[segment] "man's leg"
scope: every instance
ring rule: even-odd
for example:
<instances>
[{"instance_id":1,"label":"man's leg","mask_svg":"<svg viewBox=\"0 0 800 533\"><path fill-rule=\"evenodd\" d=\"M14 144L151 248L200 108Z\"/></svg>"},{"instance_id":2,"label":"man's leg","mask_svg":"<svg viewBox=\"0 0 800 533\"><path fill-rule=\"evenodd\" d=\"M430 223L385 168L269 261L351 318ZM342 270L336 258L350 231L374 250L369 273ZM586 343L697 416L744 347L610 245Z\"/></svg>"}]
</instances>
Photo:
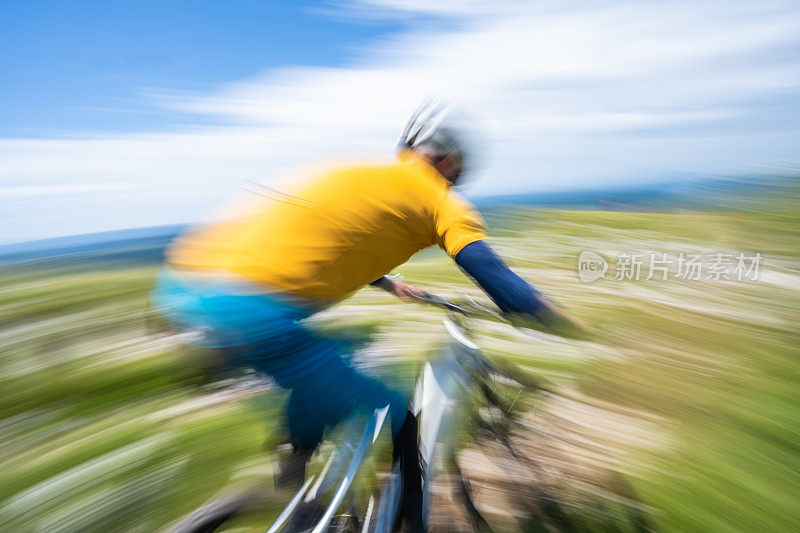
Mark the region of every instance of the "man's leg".
<instances>
[{"instance_id":1,"label":"man's leg","mask_svg":"<svg viewBox=\"0 0 800 533\"><path fill-rule=\"evenodd\" d=\"M402 511L407 529L421 532L424 528L422 514L422 474L417 441L417 418L408 409L408 403L405 397L379 381L358 371L341 355L345 348L333 340L315 336L313 341L302 343L307 347L314 346L316 362L303 373L297 373L287 412L287 422L295 454L292 459L316 448L321 441L325 429L332 427L353 414L359 408L369 411L389 405L393 442L393 461L400 464L403 488Z\"/></svg>"},{"instance_id":2,"label":"man's leg","mask_svg":"<svg viewBox=\"0 0 800 533\"><path fill-rule=\"evenodd\" d=\"M286 409L286 423L292 448L291 455L282 463L280 472L276 481L276 487L292 487L297 488L305 481L306 467L307 463L323 439L324 431L329 417L318 411L314 412L314 406L318 403L306 395L315 394L311 388L298 385L292 390Z\"/></svg>"},{"instance_id":3,"label":"man's leg","mask_svg":"<svg viewBox=\"0 0 800 533\"><path fill-rule=\"evenodd\" d=\"M302 480L306 462L321 440L326 427L331 427L351 414L360 406L375 409L389 405L394 447L394 459L401 462L404 481L404 493L414 496L404 498L407 520L411 527L420 520L411 518L415 511L409 502L420 500L422 475L417 450L417 419L407 411L407 399L378 381L357 371L341 357L346 348L336 341L316 335L297 323L298 314L284 305L259 296L241 296L227 292L225 284L184 288L182 281L167 278L159 285L158 294L167 297L158 299L174 309L179 322L195 327L212 328L219 340L210 348L222 348L236 355L231 363L236 366L250 366L273 376L281 387L293 390L287 415L289 430L295 449L292 459L297 471L286 474Z\"/></svg>"}]
</instances>

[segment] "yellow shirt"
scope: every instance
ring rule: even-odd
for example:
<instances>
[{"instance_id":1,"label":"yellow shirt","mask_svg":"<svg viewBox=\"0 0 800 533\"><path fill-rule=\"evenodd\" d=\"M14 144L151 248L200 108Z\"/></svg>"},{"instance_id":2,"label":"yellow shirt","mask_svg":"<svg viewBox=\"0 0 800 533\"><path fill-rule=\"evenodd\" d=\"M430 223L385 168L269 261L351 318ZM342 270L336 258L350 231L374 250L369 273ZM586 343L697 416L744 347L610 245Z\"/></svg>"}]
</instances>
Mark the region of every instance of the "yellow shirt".
<instances>
[{"instance_id":1,"label":"yellow shirt","mask_svg":"<svg viewBox=\"0 0 800 533\"><path fill-rule=\"evenodd\" d=\"M326 174L292 197L264 200L264 205L251 213L229 221L190 231L176 239L167 251L168 263L180 268L207 271L228 271L263 283L272 288L315 300L336 300L390 272L421 249L437 244L453 257L467 244L484 238L483 222L472 206L451 191L446 180L426 161L412 152L402 152L395 164L384 166L368 166L342 169Z\"/></svg>"}]
</instances>

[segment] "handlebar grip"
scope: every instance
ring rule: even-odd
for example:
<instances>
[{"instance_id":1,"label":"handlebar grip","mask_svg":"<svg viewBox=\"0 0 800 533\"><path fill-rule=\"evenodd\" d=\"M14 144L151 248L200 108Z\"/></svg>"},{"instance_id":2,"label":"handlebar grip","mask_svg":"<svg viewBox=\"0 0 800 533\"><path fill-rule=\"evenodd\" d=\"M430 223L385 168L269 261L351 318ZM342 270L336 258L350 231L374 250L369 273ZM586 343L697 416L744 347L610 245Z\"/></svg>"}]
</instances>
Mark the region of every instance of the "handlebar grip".
<instances>
[{"instance_id":1,"label":"handlebar grip","mask_svg":"<svg viewBox=\"0 0 800 533\"><path fill-rule=\"evenodd\" d=\"M449 311L459 313L465 315L475 315L478 310L469 308L428 292L425 292L422 298L423 302L445 309ZM482 308L480 312L486 312Z\"/></svg>"}]
</instances>

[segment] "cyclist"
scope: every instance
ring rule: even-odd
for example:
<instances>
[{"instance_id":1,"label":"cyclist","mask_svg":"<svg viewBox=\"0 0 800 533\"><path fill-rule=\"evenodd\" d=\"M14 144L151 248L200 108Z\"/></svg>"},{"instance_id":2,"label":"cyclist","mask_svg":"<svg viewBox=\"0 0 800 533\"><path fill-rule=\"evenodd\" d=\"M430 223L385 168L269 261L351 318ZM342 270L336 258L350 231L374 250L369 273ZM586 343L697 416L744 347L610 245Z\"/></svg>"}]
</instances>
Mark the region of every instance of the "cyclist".
<instances>
[{"instance_id":1,"label":"cyclist","mask_svg":"<svg viewBox=\"0 0 800 533\"><path fill-rule=\"evenodd\" d=\"M278 483L299 483L304 478L306 462L322 440L324 431L360 407L379 408L389 404L395 461L400 461L403 484L402 513L410 530L423 529L421 513L422 475L417 449L417 420L408 409L407 397L353 368L343 356L348 347L311 331L302 321L369 283L407 300L421 299L425 291L386 275L423 248L438 244L480 285L504 312L527 316L552 325L565 322L566 316L512 271L489 247L481 218L471 206L452 191L466 166L463 134L452 117L449 104L434 100L424 104L410 119L401 137L397 160L389 165L345 168L326 173L294 195L271 201L225 222L194 229L178 237L168 248L167 262L154 292L154 301L182 328L202 328L208 346L224 349L230 364L255 368L272 376L280 386L292 390L285 415L293 452L279 475Z\"/></svg>"}]
</instances>

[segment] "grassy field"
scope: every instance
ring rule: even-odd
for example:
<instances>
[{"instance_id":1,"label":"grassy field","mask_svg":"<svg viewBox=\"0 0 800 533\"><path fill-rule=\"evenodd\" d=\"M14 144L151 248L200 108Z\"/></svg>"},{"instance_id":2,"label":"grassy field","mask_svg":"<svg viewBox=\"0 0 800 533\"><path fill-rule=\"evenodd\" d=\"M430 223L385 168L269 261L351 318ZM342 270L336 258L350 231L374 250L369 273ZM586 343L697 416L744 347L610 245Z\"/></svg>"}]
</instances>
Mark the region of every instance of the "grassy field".
<instances>
[{"instance_id":1,"label":"grassy field","mask_svg":"<svg viewBox=\"0 0 800 533\"><path fill-rule=\"evenodd\" d=\"M598 470L619 472L628 480L654 531L795 531L800 528L800 380L798 322L800 303L800 224L797 188L790 187L775 196L746 199L720 210L687 212L631 212L507 209L490 213L494 244L517 271L593 327L597 334L591 342L566 341L542 334L526 335L493 323L477 324L479 342L493 357L510 358L552 384L544 403L532 406L528 423L548 438L530 446L559 477L565 493ZM154 531L165 526L229 485L272 476L273 457L263 449L264 437L277 428L285 393L273 390L259 394L209 381L204 372L204 355L189 348L182 338L164 331L148 311L147 297L156 266L96 267L16 268L0 273L0 531ZM380 367L401 369L405 380L441 338L440 313L367 288L314 320L323 326L371 333L373 342L361 356ZM680 280L672 271L667 279L614 280L614 259L619 254L667 253L673 259L683 253L762 254L758 281ZM398 270L406 279L444 295L480 294L442 253L428 250ZM591 249L612 261L606 278L583 284L577 277L578 255ZM584 517L584 529L628 529L610 517Z\"/></svg>"}]
</instances>

